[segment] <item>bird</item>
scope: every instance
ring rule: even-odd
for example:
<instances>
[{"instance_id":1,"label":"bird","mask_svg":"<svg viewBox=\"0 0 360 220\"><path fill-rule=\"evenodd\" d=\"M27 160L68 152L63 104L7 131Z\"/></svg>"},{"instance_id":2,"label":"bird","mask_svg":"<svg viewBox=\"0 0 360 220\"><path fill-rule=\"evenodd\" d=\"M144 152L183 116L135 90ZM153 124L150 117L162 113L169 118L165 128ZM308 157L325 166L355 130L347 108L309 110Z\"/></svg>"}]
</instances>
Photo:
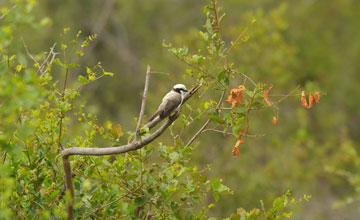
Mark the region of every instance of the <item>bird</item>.
<instances>
[{"instance_id":1,"label":"bird","mask_svg":"<svg viewBox=\"0 0 360 220\"><path fill-rule=\"evenodd\" d=\"M185 85L181 84L175 84L170 92L169 92L164 96L160 105L159 106L157 111L150 117L149 116L148 122L150 122L156 118L159 115L161 120L165 118L170 115L173 111L177 109L181 106L183 102L184 96L188 90L187 90Z\"/></svg>"}]
</instances>

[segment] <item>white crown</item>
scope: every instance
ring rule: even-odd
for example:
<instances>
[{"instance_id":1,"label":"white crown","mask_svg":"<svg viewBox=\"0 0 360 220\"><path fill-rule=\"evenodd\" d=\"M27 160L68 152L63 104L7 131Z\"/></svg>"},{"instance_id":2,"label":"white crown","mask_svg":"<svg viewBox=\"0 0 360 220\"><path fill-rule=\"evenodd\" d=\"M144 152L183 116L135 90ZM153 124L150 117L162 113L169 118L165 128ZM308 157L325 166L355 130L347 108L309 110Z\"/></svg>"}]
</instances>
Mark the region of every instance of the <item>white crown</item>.
<instances>
[{"instance_id":1,"label":"white crown","mask_svg":"<svg viewBox=\"0 0 360 220\"><path fill-rule=\"evenodd\" d=\"M185 85L181 84L177 84L175 85L174 85L173 89L180 89L187 90Z\"/></svg>"}]
</instances>

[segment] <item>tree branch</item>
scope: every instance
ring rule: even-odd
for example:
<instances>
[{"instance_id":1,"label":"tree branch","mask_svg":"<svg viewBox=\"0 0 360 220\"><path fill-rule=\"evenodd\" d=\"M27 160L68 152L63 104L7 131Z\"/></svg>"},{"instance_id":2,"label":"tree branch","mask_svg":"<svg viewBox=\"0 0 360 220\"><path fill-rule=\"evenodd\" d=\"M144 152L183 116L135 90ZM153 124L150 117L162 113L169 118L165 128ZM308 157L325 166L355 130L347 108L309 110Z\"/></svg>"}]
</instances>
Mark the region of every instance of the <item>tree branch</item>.
<instances>
[{"instance_id":1,"label":"tree branch","mask_svg":"<svg viewBox=\"0 0 360 220\"><path fill-rule=\"evenodd\" d=\"M138 121L135 133L135 137L134 141L137 141L140 135L140 128L142 120L144 115L146 103L146 101L148 89L150 74L150 66L148 65L147 67L146 74L144 90L143 95L142 101L141 108L138 119Z\"/></svg>"},{"instance_id":2,"label":"tree branch","mask_svg":"<svg viewBox=\"0 0 360 220\"><path fill-rule=\"evenodd\" d=\"M151 213L152 205L152 203L150 202L148 211L144 219L144 220L148 220L151 219L152 215L153 216L155 215Z\"/></svg>"},{"instance_id":3,"label":"tree branch","mask_svg":"<svg viewBox=\"0 0 360 220\"><path fill-rule=\"evenodd\" d=\"M213 129L206 129L201 132L202 133L208 132L210 131L220 133L224 135L233 135L233 132L229 132L225 131L225 132L221 130ZM239 136L246 137L263 137L266 135L264 134L244 134Z\"/></svg>"},{"instance_id":4,"label":"tree branch","mask_svg":"<svg viewBox=\"0 0 360 220\"><path fill-rule=\"evenodd\" d=\"M164 123L154 132L140 141L135 141L129 144L119 146L115 147L97 148L90 148L74 147L65 149L61 152L63 157L68 157L72 155L98 155L96 156L107 155L120 154L139 149L146 145L150 143L162 134L166 129L169 126L178 118L179 114L180 113L176 113L176 114L172 116Z\"/></svg>"},{"instance_id":5,"label":"tree branch","mask_svg":"<svg viewBox=\"0 0 360 220\"><path fill-rule=\"evenodd\" d=\"M48 54L41 64L33 57L29 51L27 46L25 43L24 39L21 36L21 39L23 43L24 48L27 54L36 65L37 71L37 73L40 72L42 76L48 72L46 68L48 66L52 65L53 61L54 61L56 56L59 53L54 52L54 49L56 45L56 43L55 42L51 48L50 46L50 52L49 50Z\"/></svg>"},{"instance_id":6,"label":"tree branch","mask_svg":"<svg viewBox=\"0 0 360 220\"><path fill-rule=\"evenodd\" d=\"M72 178L72 175L70 163L68 157L64 157L64 156L62 157L64 169L65 175L65 179L66 189L70 191L72 201L67 202L67 211L68 215L67 218L68 220L72 220L73 218L74 209L73 207L75 195L74 190Z\"/></svg>"},{"instance_id":7,"label":"tree branch","mask_svg":"<svg viewBox=\"0 0 360 220\"><path fill-rule=\"evenodd\" d=\"M87 148L77 147L67 148L62 151L62 157L66 158L72 155L96 155L98 156L103 155L107 155L120 154L139 149L146 145L150 143L162 134L179 116L179 111L172 116L170 116L168 120L164 123L154 132L140 141L135 141L129 144L119 146L115 147L97 148ZM189 91L186 95L185 93L183 104L190 98L194 95L199 88L198 84ZM156 117L153 121L144 125L150 129L156 125L161 121L160 117Z\"/></svg>"}]
</instances>

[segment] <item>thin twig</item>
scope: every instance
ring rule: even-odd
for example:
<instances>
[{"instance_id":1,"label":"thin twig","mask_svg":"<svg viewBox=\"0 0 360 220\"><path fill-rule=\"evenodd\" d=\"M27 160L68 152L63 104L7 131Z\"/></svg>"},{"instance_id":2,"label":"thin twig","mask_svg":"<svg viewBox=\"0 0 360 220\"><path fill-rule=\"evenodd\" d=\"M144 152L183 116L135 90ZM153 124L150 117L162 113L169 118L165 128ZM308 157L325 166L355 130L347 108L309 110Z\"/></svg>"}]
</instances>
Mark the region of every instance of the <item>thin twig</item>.
<instances>
[{"instance_id":1,"label":"thin twig","mask_svg":"<svg viewBox=\"0 0 360 220\"><path fill-rule=\"evenodd\" d=\"M145 110L146 102L147 95L149 82L150 74L150 69L151 71L149 64L147 67L146 74L144 90L142 100L141 109L139 115L137 126L136 128L134 141L138 141L138 139L140 135L140 129L141 125Z\"/></svg>"},{"instance_id":2,"label":"thin twig","mask_svg":"<svg viewBox=\"0 0 360 220\"><path fill-rule=\"evenodd\" d=\"M56 54L59 54L54 52L54 49L56 45L56 43L53 43L55 44L51 47L47 57L45 58L47 59L44 59L43 63L38 67L40 72L41 72L41 76L42 76L47 73L47 71L46 67L50 65L52 65L52 64L55 59ZM52 60L48 61L50 57L52 58L50 59Z\"/></svg>"},{"instance_id":3,"label":"thin twig","mask_svg":"<svg viewBox=\"0 0 360 220\"><path fill-rule=\"evenodd\" d=\"M248 25L244 30L235 40L236 41L232 41L231 46L224 50L224 54L228 54L231 49L235 47L234 45L235 45L247 31L249 27ZM218 60L217 65L218 63L219 62L224 58L222 58Z\"/></svg>"},{"instance_id":4,"label":"thin twig","mask_svg":"<svg viewBox=\"0 0 360 220\"><path fill-rule=\"evenodd\" d=\"M4 164L6 160L7 152L7 150L5 150L2 156L2 163Z\"/></svg>"},{"instance_id":5,"label":"thin twig","mask_svg":"<svg viewBox=\"0 0 360 220\"><path fill-rule=\"evenodd\" d=\"M22 36L21 39L23 43L23 45L27 54L35 63L36 64L38 65L38 62L36 60L31 54L28 49L27 45L26 45L24 40Z\"/></svg>"},{"instance_id":6,"label":"thin twig","mask_svg":"<svg viewBox=\"0 0 360 220\"><path fill-rule=\"evenodd\" d=\"M226 54L227 53L233 48L234 48L235 43L240 40L242 36L246 33L249 27L248 25L243 31L235 40L235 42L234 40L230 47L225 50Z\"/></svg>"},{"instance_id":7,"label":"thin twig","mask_svg":"<svg viewBox=\"0 0 360 220\"><path fill-rule=\"evenodd\" d=\"M63 126L63 120L65 116L65 113L63 112L61 112L59 124L59 129L58 146L62 149L60 150L64 150L64 148L61 143L62 132ZM63 103L65 100L65 93L67 81L69 70L68 66L67 68L66 66L65 78L63 87L62 98Z\"/></svg>"},{"instance_id":8,"label":"thin twig","mask_svg":"<svg viewBox=\"0 0 360 220\"><path fill-rule=\"evenodd\" d=\"M5 13L4 14L0 16L0 20L4 18L8 13L15 9L17 5L15 5Z\"/></svg>"},{"instance_id":9,"label":"thin twig","mask_svg":"<svg viewBox=\"0 0 360 220\"><path fill-rule=\"evenodd\" d=\"M255 99L255 97L257 94L258 93L254 93L254 94L251 98L250 103L247 105L249 106L247 110L245 118L246 118L246 129L245 133L247 134L249 129L249 122L250 124L249 119L249 114L251 110L251 106L253 103Z\"/></svg>"},{"instance_id":10,"label":"thin twig","mask_svg":"<svg viewBox=\"0 0 360 220\"><path fill-rule=\"evenodd\" d=\"M144 220L148 220L153 216L155 215L151 213L152 205L152 204L150 201L149 208L147 214L144 219Z\"/></svg>"},{"instance_id":11,"label":"thin twig","mask_svg":"<svg viewBox=\"0 0 360 220\"><path fill-rule=\"evenodd\" d=\"M27 54L33 61L35 63L38 70L37 69L37 73L40 72L42 76L47 73L47 71L46 67L52 64L55 59L55 58L58 53L54 52L54 49L56 45L56 43L54 43L52 47L50 49L47 56L41 64L35 59L29 51L27 46L25 43L24 39L21 37L23 44L25 50ZM51 57L51 59L49 58ZM50 59L50 62L49 60Z\"/></svg>"},{"instance_id":12,"label":"thin twig","mask_svg":"<svg viewBox=\"0 0 360 220\"><path fill-rule=\"evenodd\" d=\"M171 73L164 72L158 71L152 71L149 73L154 74L159 74L170 75Z\"/></svg>"},{"instance_id":13,"label":"thin twig","mask_svg":"<svg viewBox=\"0 0 360 220\"><path fill-rule=\"evenodd\" d=\"M225 132L220 130L214 129L206 129L201 132L203 133L208 132L210 131L224 134L229 135L233 135L233 133L231 132ZM248 137L262 137L266 135L264 134L244 134L239 136Z\"/></svg>"},{"instance_id":14,"label":"thin twig","mask_svg":"<svg viewBox=\"0 0 360 220\"><path fill-rule=\"evenodd\" d=\"M282 101L293 94L300 86L299 84L295 89L288 94L284 96L284 97L280 99L273 103L278 103Z\"/></svg>"},{"instance_id":15,"label":"thin twig","mask_svg":"<svg viewBox=\"0 0 360 220\"><path fill-rule=\"evenodd\" d=\"M257 85L256 84L250 77L243 73L238 71L232 70L233 72L238 73L242 75L247 79L256 87Z\"/></svg>"},{"instance_id":16,"label":"thin twig","mask_svg":"<svg viewBox=\"0 0 360 220\"><path fill-rule=\"evenodd\" d=\"M192 144L193 142L202 132L209 124L211 120L209 118L204 124L194 135L188 142L185 146L185 148ZM224 98L225 96L226 91L225 89L222 93L218 103L216 107L216 109L220 109L221 106Z\"/></svg>"},{"instance_id":17,"label":"thin twig","mask_svg":"<svg viewBox=\"0 0 360 220\"><path fill-rule=\"evenodd\" d=\"M204 124L194 135L188 142L185 146L185 148L192 144L193 142L202 132L208 125L210 123L210 119L208 119Z\"/></svg>"}]
</instances>

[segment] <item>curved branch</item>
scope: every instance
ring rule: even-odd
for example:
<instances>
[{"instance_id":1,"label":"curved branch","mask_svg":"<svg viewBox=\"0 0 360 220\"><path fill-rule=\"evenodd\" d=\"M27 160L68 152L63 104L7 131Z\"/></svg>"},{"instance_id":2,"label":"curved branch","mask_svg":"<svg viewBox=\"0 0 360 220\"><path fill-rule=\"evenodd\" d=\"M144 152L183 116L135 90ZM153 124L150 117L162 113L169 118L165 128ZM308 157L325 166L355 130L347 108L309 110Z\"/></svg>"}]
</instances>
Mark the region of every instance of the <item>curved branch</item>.
<instances>
[{"instance_id":1,"label":"curved branch","mask_svg":"<svg viewBox=\"0 0 360 220\"><path fill-rule=\"evenodd\" d=\"M169 117L169 119L164 123L154 132L140 141L135 141L129 144L119 146L115 147L97 148L87 148L77 147L67 148L62 151L62 158L66 158L72 155L105 155L120 154L139 149L148 144L154 140L162 134L178 117L180 113L176 112L175 115ZM196 93L200 86L198 84L189 91L184 97L184 103ZM151 122L145 125L146 127L151 128L158 124L162 120L158 117Z\"/></svg>"},{"instance_id":2,"label":"curved branch","mask_svg":"<svg viewBox=\"0 0 360 220\"><path fill-rule=\"evenodd\" d=\"M62 158L66 158L72 155L98 155L96 156L107 155L120 154L139 149L146 145L150 143L158 137L178 118L179 114L180 113L176 113L176 114L172 116L164 123L154 132L140 141L135 141L129 144L119 146L115 147L97 148L89 148L75 147L64 149L62 152Z\"/></svg>"}]
</instances>

